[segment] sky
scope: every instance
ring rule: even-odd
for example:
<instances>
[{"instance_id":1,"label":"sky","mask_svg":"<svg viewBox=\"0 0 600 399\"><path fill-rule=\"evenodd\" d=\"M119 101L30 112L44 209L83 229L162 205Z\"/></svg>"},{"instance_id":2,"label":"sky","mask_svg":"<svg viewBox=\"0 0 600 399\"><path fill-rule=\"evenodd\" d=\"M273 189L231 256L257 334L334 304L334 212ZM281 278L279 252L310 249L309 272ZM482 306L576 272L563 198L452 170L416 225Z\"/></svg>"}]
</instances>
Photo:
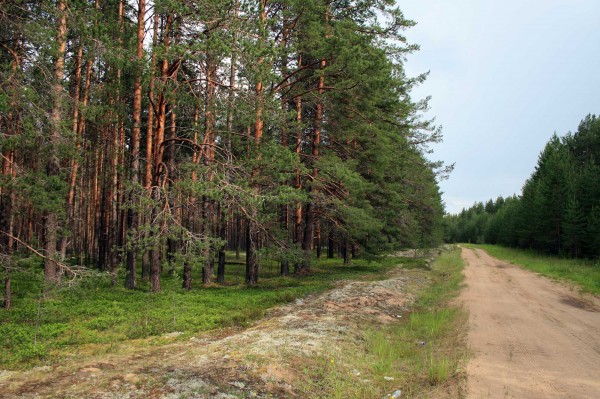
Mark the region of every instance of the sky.
<instances>
[{"instance_id":1,"label":"sky","mask_svg":"<svg viewBox=\"0 0 600 399\"><path fill-rule=\"evenodd\" d=\"M448 164L455 163L455 168L449 179L440 183L447 212L456 213L476 202L519 194L524 183L534 170L539 154L555 132L560 136L576 131L579 123L587 114L600 114L600 30L597 25L600 15L600 0L395 0L405 16L418 24L405 32L408 42L420 45L420 52L409 55L405 68L409 77L430 71L427 81L413 92L414 99L432 96L427 118L435 118L437 124L442 126L444 142L433 146L432 160L443 160Z\"/></svg>"}]
</instances>

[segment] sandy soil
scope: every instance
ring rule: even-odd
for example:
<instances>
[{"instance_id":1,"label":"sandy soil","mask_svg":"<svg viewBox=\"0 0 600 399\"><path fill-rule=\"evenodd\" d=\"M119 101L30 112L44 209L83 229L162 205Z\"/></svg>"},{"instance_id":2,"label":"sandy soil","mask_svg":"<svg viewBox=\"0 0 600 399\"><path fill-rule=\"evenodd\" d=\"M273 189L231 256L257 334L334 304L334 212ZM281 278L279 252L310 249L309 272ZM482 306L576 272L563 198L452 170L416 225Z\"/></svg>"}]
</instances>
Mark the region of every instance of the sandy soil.
<instances>
[{"instance_id":1,"label":"sandy soil","mask_svg":"<svg viewBox=\"0 0 600 399\"><path fill-rule=\"evenodd\" d=\"M462 255L466 262L465 274L467 287L460 296L469 313L469 343L474 355L467 366L469 398L518 398L525 399L548 398L600 398L600 299L591 297L583 297L569 288L533 273L491 257L482 250L462 249Z\"/></svg>"},{"instance_id":2,"label":"sandy soil","mask_svg":"<svg viewBox=\"0 0 600 399\"><path fill-rule=\"evenodd\" d=\"M38 368L24 372L0 373L0 398L19 398L176 399L289 398L298 397L295 387L298 374L303 372L307 362L324 355L335 356L336 351L363 339L362 332L367 325L374 326L394 322L413 305L416 291L429 283L428 274L422 270L405 270L397 268L382 281L341 281L336 288L320 295L306 298L273 310L267 317L246 330L220 331L162 345L124 345L105 354L66 361L51 366ZM176 334L170 334L165 340L177 340Z\"/></svg>"}]
</instances>

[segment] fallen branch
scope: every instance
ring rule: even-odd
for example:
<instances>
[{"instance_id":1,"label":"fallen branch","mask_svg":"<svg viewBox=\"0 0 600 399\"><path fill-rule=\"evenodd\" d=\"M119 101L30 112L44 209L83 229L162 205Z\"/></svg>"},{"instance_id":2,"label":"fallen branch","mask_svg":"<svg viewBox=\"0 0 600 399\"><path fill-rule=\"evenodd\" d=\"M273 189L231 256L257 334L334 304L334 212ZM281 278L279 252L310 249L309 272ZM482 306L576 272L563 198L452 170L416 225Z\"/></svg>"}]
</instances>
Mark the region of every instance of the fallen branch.
<instances>
[{"instance_id":1,"label":"fallen branch","mask_svg":"<svg viewBox=\"0 0 600 399\"><path fill-rule=\"evenodd\" d=\"M82 275L85 268L81 266L69 266L62 262L56 259L53 259L44 254L17 237L7 232L0 230L0 234L1 233L14 240L25 247L30 251L41 258L45 260L49 260L55 263L59 268L62 274L73 276L70 280Z\"/></svg>"}]
</instances>

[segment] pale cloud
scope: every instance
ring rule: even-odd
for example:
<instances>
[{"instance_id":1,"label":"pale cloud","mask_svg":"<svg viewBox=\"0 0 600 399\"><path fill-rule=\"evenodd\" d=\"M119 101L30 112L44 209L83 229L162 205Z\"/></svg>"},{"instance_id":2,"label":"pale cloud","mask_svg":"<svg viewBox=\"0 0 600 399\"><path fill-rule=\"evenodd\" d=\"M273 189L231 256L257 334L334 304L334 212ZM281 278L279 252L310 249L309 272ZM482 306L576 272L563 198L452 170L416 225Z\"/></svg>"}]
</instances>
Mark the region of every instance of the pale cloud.
<instances>
[{"instance_id":1,"label":"pale cloud","mask_svg":"<svg viewBox=\"0 0 600 399\"><path fill-rule=\"evenodd\" d=\"M444 202L447 213L459 213L462 209L466 209L470 207L474 204L474 201L466 198L454 197L445 197Z\"/></svg>"},{"instance_id":2,"label":"pale cloud","mask_svg":"<svg viewBox=\"0 0 600 399\"><path fill-rule=\"evenodd\" d=\"M408 40L421 45L421 51L409 57L406 69L410 76L431 70L429 80L413 94L419 99L432 94L430 116L444 127L444 143L435 147L434 158L456 163L456 168L450 179L441 183L448 211L455 212L478 201L519 193L526 178L532 173L540 151L555 131L562 135L577 128L579 121L589 113L600 113L600 56L598 52L600 32L597 28L597 17L600 13L600 0L507 0L500 2L477 0L399 0L398 4L407 18L416 20L418 25L406 33Z\"/></svg>"}]
</instances>

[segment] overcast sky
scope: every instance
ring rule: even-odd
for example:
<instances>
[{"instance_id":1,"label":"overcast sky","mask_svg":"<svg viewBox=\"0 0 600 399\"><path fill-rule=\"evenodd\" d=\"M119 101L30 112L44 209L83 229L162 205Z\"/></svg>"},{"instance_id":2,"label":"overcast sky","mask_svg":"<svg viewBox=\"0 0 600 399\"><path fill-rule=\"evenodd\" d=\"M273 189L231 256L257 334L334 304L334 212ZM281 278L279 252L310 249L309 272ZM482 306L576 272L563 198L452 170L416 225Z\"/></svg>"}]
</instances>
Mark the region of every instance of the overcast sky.
<instances>
[{"instance_id":1,"label":"overcast sky","mask_svg":"<svg viewBox=\"0 0 600 399\"><path fill-rule=\"evenodd\" d=\"M600 0L396 0L405 16L417 22L416 26L405 33L410 43L418 43L422 49L409 57L406 67L409 76L430 71L428 81L413 93L416 99L431 95L429 117L435 117L438 124L443 126L444 142L435 146L433 158L457 164L450 179L440 183L447 212L455 213L477 201L520 193L523 184L533 171L539 154L554 132L561 136L576 129L580 121L589 113L600 114Z\"/></svg>"}]
</instances>

